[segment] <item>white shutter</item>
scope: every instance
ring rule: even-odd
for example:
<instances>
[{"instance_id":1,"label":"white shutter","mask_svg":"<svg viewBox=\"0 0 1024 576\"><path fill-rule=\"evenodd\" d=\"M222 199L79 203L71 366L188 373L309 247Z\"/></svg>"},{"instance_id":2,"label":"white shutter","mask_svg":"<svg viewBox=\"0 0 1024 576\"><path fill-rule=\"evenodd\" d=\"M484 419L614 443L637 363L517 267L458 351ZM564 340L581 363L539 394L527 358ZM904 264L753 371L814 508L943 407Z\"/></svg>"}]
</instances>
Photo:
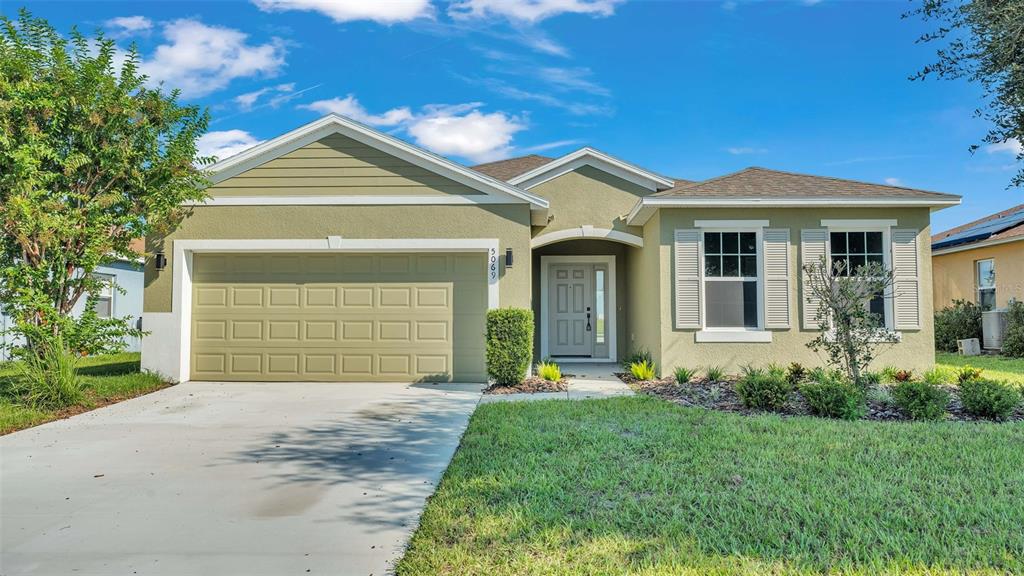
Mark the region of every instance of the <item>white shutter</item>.
<instances>
[{"instance_id":1,"label":"white shutter","mask_svg":"<svg viewBox=\"0 0 1024 576\"><path fill-rule=\"evenodd\" d=\"M897 229L891 231L893 273L894 277L893 297L894 326L896 330L909 329L913 330L920 329L920 292L917 237L919 231L912 229Z\"/></svg>"},{"instance_id":2,"label":"white shutter","mask_svg":"<svg viewBox=\"0 0 1024 576\"><path fill-rule=\"evenodd\" d=\"M764 295L765 315L764 313L765 328L790 328L789 259L789 251L790 229L766 229L763 231Z\"/></svg>"},{"instance_id":3,"label":"white shutter","mask_svg":"<svg viewBox=\"0 0 1024 576\"><path fill-rule=\"evenodd\" d=\"M675 278L674 294L675 298L675 326L680 329L695 328L700 328L700 247L701 231L697 229L677 229L674 236Z\"/></svg>"},{"instance_id":4,"label":"white shutter","mask_svg":"<svg viewBox=\"0 0 1024 576\"><path fill-rule=\"evenodd\" d=\"M820 300L812 295L810 287L810 280L803 268L808 265L815 264L827 257L827 249L828 229L803 229L801 233L801 273L802 283L801 290L802 296L801 300L802 320L803 328L816 330L820 328L819 324L816 318Z\"/></svg>"}]
</instances>

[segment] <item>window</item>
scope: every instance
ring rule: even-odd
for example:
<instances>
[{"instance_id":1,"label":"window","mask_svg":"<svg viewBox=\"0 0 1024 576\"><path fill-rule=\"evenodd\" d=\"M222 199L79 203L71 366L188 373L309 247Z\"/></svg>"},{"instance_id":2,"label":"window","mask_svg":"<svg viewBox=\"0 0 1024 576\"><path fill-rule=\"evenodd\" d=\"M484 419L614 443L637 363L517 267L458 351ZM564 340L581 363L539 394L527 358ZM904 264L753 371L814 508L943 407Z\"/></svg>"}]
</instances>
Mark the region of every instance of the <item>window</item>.
<instances>
[{"instance_id":1,"label":"window","mask_svg":"<svg viewBox=\"0 0 1024 576\"><path fill-rule=\"evenodd\" d=\"M996 305L996 297L995 268L993 259L975 261L976 275L977 297L977 302L983 311L989 311L994 309Z\"/></svg>"},{"instance_id":2,"label":"window","mask_svg":"<svg viewBox=\"0 0 1024 576\"><path fill-rule=\"evenodd\" d=\"M758 288L758 235L754 232L704 232L704 270L705 326L709 328L732 328L759 329Z\"/></svg>"},{"instance_id":3,"label":"window","mask_svg":"<svg viewBox=\"0 0 1024 576\"><path fill-rule=\"evenodd\" d=\"M94 305L94 309L97 315L101 318L108 318L112 317L113 305L113 291L114 275L95 274L94 277L102 282L102 287L96 298Z\"/></svg>"},{"instance_id":4,"label":"window","mask_svg":"<svg viewBox=\"0 0 1024 576\"><path fill-rule=\"evenodd\" d=\"M606 341L605 329L606 325L605 318L605 271L602 269L595 269L595 310L596 314L595 331L595 344L604 344Z\"/></svg>"},{"instance_id":5,"label":"window","mask_svg":"<svg viewBox=\"0 0 1024 576\"><path fill-rule=\"evenodd\" d=\"M885 265L883 233L879 231L852 231L848 232L830 232L830 238L833 273L848 276L867 264L874 264ZM878 316L880 325L886 325L886 306L884 294L878 294L868 302L869 310Z\"/></svg>"}]
</instances>

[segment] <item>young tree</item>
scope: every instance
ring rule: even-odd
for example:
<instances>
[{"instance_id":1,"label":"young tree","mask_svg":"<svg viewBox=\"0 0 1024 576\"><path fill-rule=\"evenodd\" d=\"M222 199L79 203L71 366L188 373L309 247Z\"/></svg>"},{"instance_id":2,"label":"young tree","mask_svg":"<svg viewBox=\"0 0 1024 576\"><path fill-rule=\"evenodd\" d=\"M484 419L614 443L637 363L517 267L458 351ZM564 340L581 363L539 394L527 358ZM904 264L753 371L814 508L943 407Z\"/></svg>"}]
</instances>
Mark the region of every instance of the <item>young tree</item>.
<instances>
[{"instance_id":1,"label":"young tree","mask_svg":"<svg viewBox=\"0 0 1024 576\"><path fill-rule=\"evenodd\" d=\"M862 383L862 375L875 356L877 347L887 339L884 319L870 310L869 303L874 297L886 298L894 284L893 272L876 263L870 263L851 271L847 269L845 261L830 265L823 259L816 263L805 265L804 270L807 276L809 293L805 298L808 303L819 302L815 317L822 332L806 345L816 351L823 351L828 355L829 363L846 373L852 382Z\"/></svg>"},{"instance_id":2,"label":"young tree","mask_svg":"<svg viewBox=\"0 0 1024 576\"><path fill-rule=\"evenodd\" d=\"M921 0L921 5L904 16L919 16L926 21L936 22L939 28L921 36L917 42L944 42L946 46L938 50L936 63L927 66L910 78L920 80L933 76L944 79L965 79L982 85L984 102L976 109L976 115L990 122L993 126L983 139L986 144L1010 145L1018 161L1024 160L1024 49L1024 2L1017 0ZM1009 185L1014 186L1024 185L1024 164ZM974 145L970 150L975 151L979 146Z\"/></svg>"},{"instance_id":3,"label":"young tree","mask_svg":"<svg viewBox=\"0 0 1024 576\"><path fill-rule=\"evenodd\" d=\"M139 58L134 48L123 54L101 34L90 40L73 29L68 42L47 23L23 10L16 22L0 16L0 268L0 306L27 339L30 348L42 341L62 339L77 326L70 315L76 303L102 287L92 274L96 267L120 257L137 257L129 249L129 242L155 228L171 226L182 216L182 202L204 199L205 177L195 164L209 161L197 157L196 140L206 129L209 115L196 107L179 105L176 92L167 93L146 86L146 78L139 73ZM106 323L109 330L126 329L126 324Z\"/></svg>"}]
</instances>

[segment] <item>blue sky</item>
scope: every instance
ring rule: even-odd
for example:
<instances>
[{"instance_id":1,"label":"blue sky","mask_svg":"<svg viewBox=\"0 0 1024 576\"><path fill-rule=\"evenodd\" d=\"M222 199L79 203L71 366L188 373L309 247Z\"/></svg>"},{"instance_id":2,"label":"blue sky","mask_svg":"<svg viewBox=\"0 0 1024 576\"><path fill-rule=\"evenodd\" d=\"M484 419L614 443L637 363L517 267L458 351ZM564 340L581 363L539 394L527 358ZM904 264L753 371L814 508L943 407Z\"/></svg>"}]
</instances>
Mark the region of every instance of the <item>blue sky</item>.
<instances>
[{"instance_id":1,"label":"blue sky","mask_svg":"<svg viewBox=\"0 0 1024 576\"><path fill-rule=\"evenodd\" d=\"M467 164L529 153L560 155L587 144L669 176L700 180L753 165L801 172L890 183L964 195L964 205L934 214L935 231L1023 202L1022 190L1004 188L1017 167L1014 143L968 152L987 127L971 115L979 100L979 88L960 82L911 82L906 78L933 58L935 47L913 43L926 28L920 21L900 17L912 4L905 2L792 1L620 2L609 0L460 0L450 3L427 0L240 0L209 2L26 2L26 6L64 31L77 24L83 31L104 30L123 47L136 42L150 76L183 89L183 99L209 107L214 118L203 149L224 155L285 132L330 111L340 112ZM9 16L19 5L7 0L0 9Z\"/></svg>"}]
</instances>

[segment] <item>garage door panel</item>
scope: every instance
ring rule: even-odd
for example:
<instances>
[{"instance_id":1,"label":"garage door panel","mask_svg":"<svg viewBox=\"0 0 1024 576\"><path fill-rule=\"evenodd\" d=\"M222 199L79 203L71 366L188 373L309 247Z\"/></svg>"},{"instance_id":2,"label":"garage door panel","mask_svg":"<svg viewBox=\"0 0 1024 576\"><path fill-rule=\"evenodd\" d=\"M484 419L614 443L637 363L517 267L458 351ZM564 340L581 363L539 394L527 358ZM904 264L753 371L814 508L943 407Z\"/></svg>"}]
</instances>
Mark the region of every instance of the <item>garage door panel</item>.
<instances>
[{"instance_id":1,"label":"garage door panel","mask_svg":"<svg viewBox=\"0 0 1024 576\"><path fill-rule=\"evenodd\" d=\"M484 255L453 254L217 255L198 254L194 257L193 358L192 378L204 380L336 381L341 380L411 381L444 380L477 381L485 380L483 341L487 295Z\"/></svg>"}]
</instances>

